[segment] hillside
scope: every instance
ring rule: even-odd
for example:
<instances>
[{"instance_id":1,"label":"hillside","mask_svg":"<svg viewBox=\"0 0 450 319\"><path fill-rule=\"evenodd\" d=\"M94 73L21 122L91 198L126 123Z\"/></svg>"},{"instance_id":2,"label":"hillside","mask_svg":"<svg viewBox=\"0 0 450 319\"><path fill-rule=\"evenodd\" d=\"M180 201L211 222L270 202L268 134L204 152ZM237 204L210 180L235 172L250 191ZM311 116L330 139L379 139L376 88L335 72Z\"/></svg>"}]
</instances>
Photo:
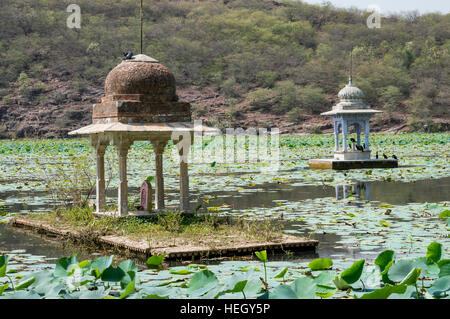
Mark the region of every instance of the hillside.
<instances>
[{"instance_id":1,"label":"hillside","mask_svg":"<svg viewBox=\"0 0 450 319\"><path fill-rule=\"evenodd\" d=\"M450 15L428 14L424 15L410 14L383 17L381 29L369 29L365 23L370 13L357 10L311 5L298 1L242 0L211 1L145 1L144 26L144 52L167 65L176 76L180 99L193 103L194 117L207 120L210 125L252 127L279 127L283 133L308 132L330 132L332 122L318 115L336 103L338 91L347 83L350 51L353 46L354 66L354 83L366 93L366 102L386 113L374 119L374 130L393 131L449 130L450 73ZM129 50L139 52L138 0L78 0L82 18L81 29L70 29L65 25L69 14L65 8L74 1L48 0L18 0L13 2L1 1L0 7L0 138L45 137L66 137L68 131L89 123L92 106L103 94L103 82L110 69L119 63L123 52Z\"/></svg>"}]
</instances>

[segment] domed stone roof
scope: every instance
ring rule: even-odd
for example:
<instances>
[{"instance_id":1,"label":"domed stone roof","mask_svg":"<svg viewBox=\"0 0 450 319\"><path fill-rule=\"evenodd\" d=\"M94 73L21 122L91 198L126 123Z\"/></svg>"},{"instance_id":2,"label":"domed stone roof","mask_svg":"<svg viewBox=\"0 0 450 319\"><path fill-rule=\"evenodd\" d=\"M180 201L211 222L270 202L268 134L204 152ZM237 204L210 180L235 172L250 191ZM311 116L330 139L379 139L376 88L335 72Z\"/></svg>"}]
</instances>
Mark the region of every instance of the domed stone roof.
<instances>
[{"instance_id":1,"label":"domed stone roof","mask_svg":"<svg viewBox=\"0 0 450 319\"><path fill-rule=\"evenodd\" d=\"M361 90L352 83L352 79L350 77L349 83L339 92L338 96L340 100L344 102L347 101L355 101L362 100L364 96L364 94L362 90Z\"/></svg>"},{"instance_id":2,"label":"domed stone roof","mask_svg":"<svg viewBox=\"0 0 450 319\"><path fill-rule=\"evenodd\" d=\"M340 101L339 103L333 106L331 111L327 112L321 113L322 115L333 116L340 114L370 114L381 113L381 111L374 110L368 105L363 101L364 95L363 91L357 87L352 83L352 78L350 75L349 82L338 94Z\"/></svg>"},{"instance_id":3,"label":"domed stone roof","mask_svg":"<svg viewBox=\"0 0 450 319\"><path fill-rule=\"evenodd\" d=\"M93 124L101 124L120 123L130 125L138 124L143 125L153 123L166 123L191 122L191 106L189 103L179 102L176 93L176 83L175 78L168 68L161 64L156 60L145 55L139 54L134 56L130 59L124 60L109 73L105 81L105 95L101 100L101 104L94 104L92 116Z\"/></svg>"},{"instance_id":4,"label":"domed stone roof","mask_svg":"<svg viewBox=\"0 0 450 319\"><path fill-rule=\"evenodd\" d=\"M146 101L162 102L167 101L177 101L176 90L176 85L175 78L168 68L157 61L144 55L138 55L129 60L125 60L113 69L108 75L105 82L105 96L116 96L143 95Z\"/></svg>"}]
</instances>

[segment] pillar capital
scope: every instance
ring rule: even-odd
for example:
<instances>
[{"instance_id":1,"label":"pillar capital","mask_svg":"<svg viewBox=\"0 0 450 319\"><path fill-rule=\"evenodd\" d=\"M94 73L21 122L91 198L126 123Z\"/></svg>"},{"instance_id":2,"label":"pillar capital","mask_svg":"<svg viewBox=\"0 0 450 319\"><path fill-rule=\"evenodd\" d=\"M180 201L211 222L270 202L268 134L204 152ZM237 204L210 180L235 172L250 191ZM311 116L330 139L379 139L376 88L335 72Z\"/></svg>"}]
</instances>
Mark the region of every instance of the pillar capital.
<instances>
[{"instance_id":1,"label":"pillar capital","mask_svg":"<svg viewBox=\"0 0 450 319\"><path fill-rule=\"evenodd\" d=\"M168 139L153 139L149 141L151 142L151 143L156 154L162 154L163 153L165 148L168 143Z\"/></svg>"},{"instance_id":2,"label":"pillar capital","mask_svg":"<svg viewBox=\"0 0 450 319\"><path fill-rule=\"evenodd\" d=\"M117 135L119 136L114 136L113 140L113 144L114 144L119 155L120 156L124 156L128 154L129 149L133 143L133 140L123 136L124 135Z\"/></svg>"},{"instance_id":3,"label":"pillar capital","mask_svg":"<svg viewBox=\"0 0 450 319\"><path fill-rule=\"evenodd\" d=\"M97 155L104 156L106 149L109 144L109 140L103 138L103 137L96 135L91 135L90 138L90 143L92 147L96 150L97 154Z\"/></svg>"}]
</instances>

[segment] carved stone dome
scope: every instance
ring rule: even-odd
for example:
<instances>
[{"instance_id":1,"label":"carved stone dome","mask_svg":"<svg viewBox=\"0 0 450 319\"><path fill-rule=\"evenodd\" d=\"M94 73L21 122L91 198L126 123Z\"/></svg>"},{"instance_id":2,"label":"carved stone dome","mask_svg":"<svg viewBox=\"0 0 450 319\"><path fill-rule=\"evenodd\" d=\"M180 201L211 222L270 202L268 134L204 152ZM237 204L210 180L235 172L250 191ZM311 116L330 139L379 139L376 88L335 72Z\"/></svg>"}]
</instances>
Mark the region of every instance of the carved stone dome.
<instances>
[{"instance_id":1,"label":"carved stone dome","mask_svg":"<svg viewBox=\"0 0 450 319\"><path fill-rule=\"evenodd\" d=\"M127 97L128 96L138 95L143 96L142 100L156 102L177 101L176 90L176 83L175 78L168 68L157 61L145 55L139 55L130 60L125 60L113 69L108 75L105 82L105 96L115 96L117 100L121 100L121 96Z\"/></svg>"},{"instance_id":2,"label":"carved stone dome","mask_svg":"<svg viewBox=\"0 0 450 319\"><path fill-rule=\"evenodd\" d=\"M362 90L357 87L353 84L351 78L349 82L339 93L338 96L340 100L344 102L347 101L359 101L363 99L364 98L364 94Z\"/></svg>"}]
</instances>

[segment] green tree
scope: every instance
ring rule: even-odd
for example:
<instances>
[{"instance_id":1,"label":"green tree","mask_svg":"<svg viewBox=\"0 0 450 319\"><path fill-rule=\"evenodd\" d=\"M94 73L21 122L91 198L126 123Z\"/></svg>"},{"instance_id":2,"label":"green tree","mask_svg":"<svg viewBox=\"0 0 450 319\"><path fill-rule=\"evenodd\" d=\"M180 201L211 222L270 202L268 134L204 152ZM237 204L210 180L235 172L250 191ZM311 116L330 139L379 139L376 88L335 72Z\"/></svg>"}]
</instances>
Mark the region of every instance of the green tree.
<instances>
[{"instance_id":1,"label":"green tree","mask_svg":"<svg viewBox=\"0 0 450 319\"><path fill-rule=\"evenodd\" d=\"M15 84L19 91L22 96L27 99L31 97L32 88L32 84L31 80L25 72L21 72Z\"/></svg>"},{"instance_id":2,"label":"green tree","mask_svg":"<svg viewBox=\"0 0 450 319\"><path fill-rule=\"evenodd\" d=\"M392 112L396 110L401 102L403 95L400 90L400 89L394 86L387 86L389 87L382 88L380 91L380 99L383 109L387 111L389 116L393 113Z\"/></svg>"},{"instance_id":3,"label":"green tree","mask_svg":"<svg viewBox=\"0 0 450 319\"><path fill-rule=\"evenodd\" d=\"M279 101L273 110L279 114L284 114L289 111L294 107L298 106L299 104L298 88L293 81L289 80L284 80L286 81L281 81L276 83L274 90L279 97Z\"/></svg>"},{"instance_id":4,"label":"green tree","mask_svg":"<svg viewBox=\"0 0 450 319\"><path fill-rule=\"evenodd\" d=\"M329 103L324 94L322 89L311 85L309 85L299 90L299 100L304 110L309 112L313 114L318 114L325 110L329 105Z\"/></svg>"}]
</instances>

